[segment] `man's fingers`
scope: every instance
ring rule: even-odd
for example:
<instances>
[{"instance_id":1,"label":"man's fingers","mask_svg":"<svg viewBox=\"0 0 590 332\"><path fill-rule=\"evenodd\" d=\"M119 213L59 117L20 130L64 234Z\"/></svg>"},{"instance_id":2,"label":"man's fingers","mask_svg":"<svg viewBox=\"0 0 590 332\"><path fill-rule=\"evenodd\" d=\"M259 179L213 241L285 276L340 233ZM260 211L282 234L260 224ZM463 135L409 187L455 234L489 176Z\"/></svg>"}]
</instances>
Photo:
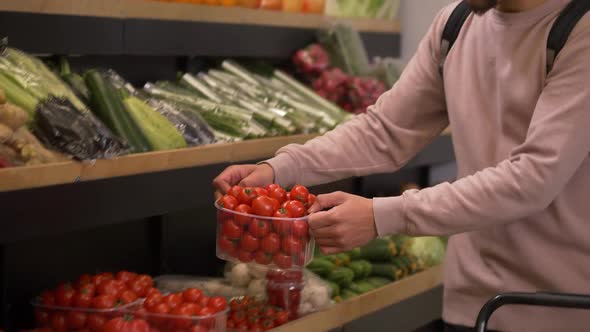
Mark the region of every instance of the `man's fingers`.
<instances>
[{"instance_id":1,"label":"man's fingers","mask_svg":"<svg viewBox=\"0 0 590 332\"><path fill-rule=\"evenodd\" d=\"M318 228L312 228L312 233L315 239L335 239L339 238L340 235L337 230L335 226L331 225L329 225L324 227Z\"/></svg>"},{"instance_id":2,"label":"man's fingers","mask_svg":"<svg viewBox=\"0 0 590 332\"><path fill-rule=\"evenodd\" d=\"M215 201L218 201L223 195L220 191L216 190L218 191L215 191L214 195Z\"/></svg>"},{"instance_id":3,"label":"man's fingers","mask_svg":"<svg viewBox=\"0 0 590 332\"><path fill-rule=\"evenodd\" d=\"M319 195L317 196L316 201L308 211L310 213L315 213L327 209L337 206L341 204L346 200L347 194L343 192L334 192L334 193Z\"/></svg>"},{"instance_id":4,"label":"man's fingers","mask_svg":"<svg viewBox=\"0 0 590 332\"><path fill-rule=\"evenodd\" d=\"M322 212L317 212L313 214L309 215L309 219L308 221L309 225L312 230L312 232L315 230L322 228L327 227L333 224L333 220L331 217L331 213L328 211L320 211Z\"/></svg>"}]
</instances>

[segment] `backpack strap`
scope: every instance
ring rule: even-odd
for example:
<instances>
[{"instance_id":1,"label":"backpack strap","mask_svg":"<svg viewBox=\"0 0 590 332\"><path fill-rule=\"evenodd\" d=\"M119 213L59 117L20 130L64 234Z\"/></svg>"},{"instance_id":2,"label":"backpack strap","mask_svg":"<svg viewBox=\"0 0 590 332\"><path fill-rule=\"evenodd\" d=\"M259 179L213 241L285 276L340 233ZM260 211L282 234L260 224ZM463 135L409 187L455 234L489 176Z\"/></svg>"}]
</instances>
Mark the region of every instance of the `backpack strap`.
<instances>
[{"instance_id":1,"label":"backpack strap","mask_svg":"<svg viewBox=\"0 0 590 332\"><path fill-rule=\"evenodd\" d=\"M442 34L441 49L441 59L439 65L439 69L442 75L443 72L444 64L448 55L458 36L465 21L470 14L471 13L471 9L468 3L464 0L454 9L452 13L449 17L446 24Z\"/></svg>"},{"instance_id":2,"label":"backpack strap","mask_svg":"<svg viewBox=\"0 0 590 332\"><path fill-rule=\"evenodd\" d=\"M571 33L578 22L590 9L590 0L572 0L564 9L557 18L548 36L546 55L547 59L546 68L548 74L552 69L556 58L565 45Z\"/></svg>"}]
</instances>

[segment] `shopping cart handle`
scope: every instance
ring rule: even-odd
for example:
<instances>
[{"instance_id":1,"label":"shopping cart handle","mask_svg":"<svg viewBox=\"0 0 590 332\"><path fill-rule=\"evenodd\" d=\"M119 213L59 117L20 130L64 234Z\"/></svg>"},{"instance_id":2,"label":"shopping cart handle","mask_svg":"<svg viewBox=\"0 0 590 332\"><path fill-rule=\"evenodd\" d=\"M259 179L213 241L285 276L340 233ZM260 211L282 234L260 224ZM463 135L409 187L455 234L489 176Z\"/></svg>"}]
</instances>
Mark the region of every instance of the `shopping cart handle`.
<instances>
[{"instance_id":1,"label":"shopping cart handle","mask_svg":"<svg viewBox=\"0 0 590 332\"><path fill-rule=\"evenodd\" d=\"M535 306L558 307L567 308L590 309L590 295L581 295L557 293L539 292L535 293L506 293L497 295L486 303L481 310L477 318L475 332L483 332L487 331L487 323L493 313L499 308L505 305L528 305Z\"/></svg>"}]
</instances>

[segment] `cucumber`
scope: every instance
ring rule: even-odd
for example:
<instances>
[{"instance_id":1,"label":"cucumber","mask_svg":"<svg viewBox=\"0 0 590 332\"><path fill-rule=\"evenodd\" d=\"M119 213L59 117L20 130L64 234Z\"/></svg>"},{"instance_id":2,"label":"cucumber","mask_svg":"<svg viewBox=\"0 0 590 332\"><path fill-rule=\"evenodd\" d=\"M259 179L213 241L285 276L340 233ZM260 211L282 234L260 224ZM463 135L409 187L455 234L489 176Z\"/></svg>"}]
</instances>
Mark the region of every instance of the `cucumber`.
<instances>
[{"instance_id":1,"label":"cucumber","mask_svg":"<svg viewBox=\"0 0 590 332\"><path fill-rule=\"evenodd\" d=\"M331 281L337 284L342 287L348 287L352 282L354 278L354 273L351 269L344 267L337 267L337 268L330 272L326 278L329 281Z\"/></svg>"},{"instance_id":2,"label":"cucumber","mask_svg":"<svg viewBox=\"0 0 590 332\"><path fill-rule=\"evenodd\" d=\"M346 300L350 298L358 296L359 294L348 288L346 288L341 290L340 296L342 300Z\"/></svg>"},{"instance_id":3,"label":"cucumber","mask_svg":"<svg viewBox=\"0 0 590 332\"><path fill-rule=\"evenodd\" d=\"M326 283L330 286L332 293L332 297L335 297L340 295L340 286L337 284L331 281L326 281Z\"/></svg>"},{"instance_id":4,"label":"cucumber","mask_svg":"<svg viewBox=\"0 0 590 332\"><path fill-rule=\"evenodd\" d=\"M413 239L414 238L404 235L394 235L389 238L395 243L397 249L398 255L405 255L407 252L408 248L412 245Z\"/></svg>"},{"instance_id":5,"label":"cucumber","mask_svg":"<svg viewBox=\"0 0 590 332\"><path fill-rule=\"evenodd\" d=\"M356 260L361 259L361 250L360 248L356 248L346 253L349 255L349 256L351 260Z\"/></svg>"},{"instance_id":6,"label":"cucumber","mask_svg":"<svg viewBox=\"0 0 590 332\"><path fill-rule=\"evenodd\" d=\"M368 282L375 288L379 288L389 284L391 281L390 279L382 277L370 277L365 280Z\"/></svg>"},{"instance_id":7,"label":"cucumber","mask_svg":"<svg viewBox=\"0 0 590 332\"><path fill-rule=\"evenodd\" d=\"M327 256L326 257L327 259L334 263L337 267L342 266L347 266L350 262L350 256L344 253L340 253L342 254L338 254Z\"/></svg>"},{"instance_id":8,"label":"cucumber","mask_svg":"<svg viewBox=\"0 0 590 332\"><path fill-rule=\"evenodd\" d=\"M380 238L372 241L366 245L360 248L360 252L361 258L373 262L386 262L392 260L397 254L397 250L396 246L393 241L387 238Z\"/></svg>"},{"instance_id":9,"label":"cucumber","mask_svg":"<svg viewBox=\"0 0 590 332\"><path fill-rule=\"evenodd\" d=\"M352 261L348 266L354 273L354 280L359 280L367 277L370 273L368 270L371 269L371 263L367 261L363 260L358 260L356 261Z\"/></svg>"},{"instance_id":10,"label":"cucumber","mask_svg":"<svg viewBox=\"0 0 590 332\"><path fill-rule=\"evenodd\" d=\"M150 145L138 126L127 112L118 92L113 85L106 80L101 73L96 70L89 70L85 76L85 80L91 95L91 99L92 109L101 120L112 130L119 136L126 140L135 152L144 152L150 150Z\"/></svg>"},{"instance_id":11,"label":"cucumber","mask_svg":"<svg viewBox=\"0 0 590 332\"><path fill-rule=\"evenodd\" d=\"M397 259L392 260L392 264L396 266L401 272L401 276L402 278L408 275L410 271L408 267L400 258L395 258Z\"/></svg>"},{"instance_id":12,"label":"cucumber","mask_svg":"<svg viewBox=\"0 0 590 332\"><path fill-rule=\"evenodd\" d=\"M359 294L361 294L366 293L375 289L375 288L372 284L365 280L361 280L351 283L351 284L349 288L353 291Z\"/></svg>"},{"instance_id":13,"label":"cucumber","mask_svg":"<svg viewBox=\"0 0 590 332\"><path fill-rule=\"evenodd\" d=\"M315 273L320 276L324 277L326 276L336 268L336 265L325 257L321 257L319 258L315 258L305 267L309 270Z\"/></svg>"},{"instance_id":14,"label":"cucumber","mask_svg":"<svg viewBox=\"0 0 590 332\"><path fill-rule=\"evenodd\" d=\"M364 271L363 278L366 278L370 276L372 272L372 263L368 261L364 260L360 260L360 261L364 267Z\"/></svg>"},{"instance_id":15,"label":"cucumber","mask_svg":"<svg viewBox=\"0 0 590 332\"><path fill-rule=\"evenodd\" d=\"M387 278L391 280L397 280L403 277L401 269L393 263L374 263L372 267L372 275Z\"/></svg>"}]
</instances>

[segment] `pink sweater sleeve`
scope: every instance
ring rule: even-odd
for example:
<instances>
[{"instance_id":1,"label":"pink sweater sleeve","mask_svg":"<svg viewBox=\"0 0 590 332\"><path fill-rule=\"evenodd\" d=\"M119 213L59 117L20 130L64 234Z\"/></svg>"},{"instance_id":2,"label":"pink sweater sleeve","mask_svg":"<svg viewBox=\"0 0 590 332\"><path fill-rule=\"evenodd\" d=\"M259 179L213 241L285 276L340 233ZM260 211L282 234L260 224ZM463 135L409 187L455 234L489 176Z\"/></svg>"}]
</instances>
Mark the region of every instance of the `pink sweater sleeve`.
<instances>
[{"instance_id":1,"label":"pink sweater sleeve","mask_svg":"<svg viewBox=\"0 0 590 332\"><path fill-rule=\"evenodd\" d=\"M312 185L334 181L344 178L397 170L414 157L416 153L437 137L448 124L441 76L438 71L437 56L444 22L448 13L441 12L420 46L415 56L408 65L397 83L376 102L368 111L334 130L303 145L289 145L279 150L274 158L267 161L275 171L275 181L283 186L290 186L296 183L307 185Z\"/></svg>"},{"instance_id":2,"label":"pink sweater sleeve","mask_svg":"<svg viewBox=\"0 0 590 332\"><path fill-rule=\"evenodd\" d=\"M419 191L408 191L399 197L381 198L374 199L374 212L379 234L403 233L413 235L443 235L475 230L492 225L511 222L521 218L533 216L549 206L588 156L590 149L590 90L587 85L590 74L590 19L579 23L546 79L546 84L535 108L524 142L512 150L509 158L492 167L483 170L450 184L446 183Z\"/></svg>"}]
</instances>

